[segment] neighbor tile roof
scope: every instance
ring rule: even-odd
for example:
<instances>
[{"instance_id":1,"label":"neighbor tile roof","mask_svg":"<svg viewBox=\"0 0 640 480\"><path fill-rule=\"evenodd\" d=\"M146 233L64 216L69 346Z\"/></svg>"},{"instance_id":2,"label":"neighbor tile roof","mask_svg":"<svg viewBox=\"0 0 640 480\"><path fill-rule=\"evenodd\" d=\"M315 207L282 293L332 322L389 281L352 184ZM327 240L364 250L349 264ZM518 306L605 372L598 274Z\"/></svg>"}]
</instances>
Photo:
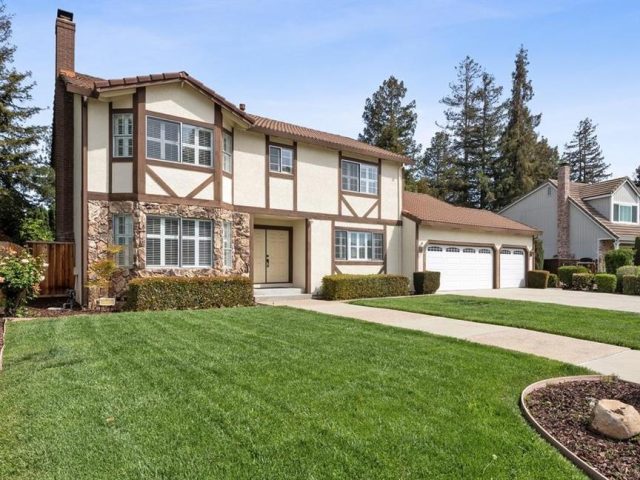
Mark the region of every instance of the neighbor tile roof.
<instances>
[{"instance_id":1,"label":"neighbor tile roof","mask_svg":"<svg viewBox=\"0 0 640 480\"><path fill-rule=\"evenodd\" d=\"M621 177L593 184L587 184L575 182L571 182L569 194L571 200L581 209L590 216L603 227L615 236L628 240L640 235L640 225L631 225L612 222L590 205L587 199L603 195L611 195L624 183L630 179L627 177ZM551 179L548 181L557 187L557 180Z\"/></svg>"},{"instance_id":2,"label":"neighbor tile roof","mask_svg":"<svg viewBox=\"0 0 640 480\"><path fill-rule=\"evenodd\" d=\"M185 72L174 72L113 79L104 79L76 72L66 71L61 71L61 77L67 86L75 87L76 91L87 95L98 94L102 91L181 80L186 81L213 98L228 109L247 121L251 125L250 129L264 133L299 140L304 142L379 158L410 164L412 160L405 156L346 137L259 116L249 114Z\"/></svg>"},{"instance_id":3,"label":"neighbor tile roof","mask_svg":"<svg viewBox=\"0 0 640 480\"><path fill-rule=\"evenodd\" d=\"M409 217L431 226L447 228L465 228L481 230L493 230L532 235L539 233L536 229L492 212L485 210L455 206L426 194L403 192L403 213Z\"/></svg>"}]
</instances>

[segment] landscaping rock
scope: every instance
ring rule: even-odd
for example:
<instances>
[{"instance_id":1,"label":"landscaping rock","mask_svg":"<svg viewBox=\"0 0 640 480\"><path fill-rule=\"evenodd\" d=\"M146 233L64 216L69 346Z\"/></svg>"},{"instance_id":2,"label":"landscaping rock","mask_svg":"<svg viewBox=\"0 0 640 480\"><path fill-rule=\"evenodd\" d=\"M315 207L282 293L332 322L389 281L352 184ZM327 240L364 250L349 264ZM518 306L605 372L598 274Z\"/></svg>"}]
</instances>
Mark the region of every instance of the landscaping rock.
<instances>
[{"instance_id":1,"label":"landscaping rock","mask_svg":"<svg viewBox=\"0 0 640 480\"><path fill-rule=\"evenodd\" d=\"M591 428L603 435L607 437L619 440L626 440L636 435L640 434L640 413L632 406L617 400L604 399L597 402L593 410L591 422Z\"/></svg>"}]
</instances>

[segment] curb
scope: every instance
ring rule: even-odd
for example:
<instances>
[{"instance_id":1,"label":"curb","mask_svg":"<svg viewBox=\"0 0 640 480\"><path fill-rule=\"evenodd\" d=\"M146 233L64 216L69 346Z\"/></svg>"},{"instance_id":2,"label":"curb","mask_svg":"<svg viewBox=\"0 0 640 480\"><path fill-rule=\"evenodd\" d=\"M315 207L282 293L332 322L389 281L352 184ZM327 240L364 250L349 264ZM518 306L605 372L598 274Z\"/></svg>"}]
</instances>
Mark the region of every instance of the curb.
<instances>
[{"instance_id":1,"label":"curb","mask_svg":"<svg viewBox=\"0 0 640 480\"><path fill-rule=\"evenodd\" d=\"M575 381L600 381L605 378L611 378L605 375L583 375L579 376L559 377L536 382L526 387L522 392L520 398L520 406L524 416L527 420L541 436L555 447L569 460L584 472L593 480L610 480L588 463L583 460L576 455L535 420L526 405L525 400L528 395L533 392L549 385L553 385Z\"/></svg>"}]
</instances>

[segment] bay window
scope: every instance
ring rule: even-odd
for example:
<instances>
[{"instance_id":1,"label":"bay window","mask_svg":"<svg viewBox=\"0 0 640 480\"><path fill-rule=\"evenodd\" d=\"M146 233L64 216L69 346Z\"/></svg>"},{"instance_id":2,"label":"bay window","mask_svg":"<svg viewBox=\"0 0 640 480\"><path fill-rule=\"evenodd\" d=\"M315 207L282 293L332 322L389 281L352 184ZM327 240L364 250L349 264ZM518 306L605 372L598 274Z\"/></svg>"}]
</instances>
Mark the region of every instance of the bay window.
<instances>
[{"instance_id":1,"label":"bay window","mask_svg":"<svg viewBox=\"0 0 640 480\"><path fill-rule=\"evenodd\" d=\"M293 174L293 149L277 146L269 145L269 169L271 172Z\"/></svg>"},{"instance_id":2,"label":"bay window","mask_svg":"<svg viewBox=\"0 0 640 480\"><path fill-rule=\"evenodd\" d=\"M384 237L382 233L358 231L335 230L334 251L335 259L347 261L353 260L358 261L382 261L384 258Z\"/></svg>"},{"instance_id":3,"label":"bay window","mask_svg":"<svg viewBox=\"0 0 640 480\"><path fill-rule=\"evenodd\" d=\"M148 217L146 233L146 264L150 267L210 267L212 263L212 222L207 220L184 219L165 217Z\"/></svg>"},{"instance_id":4,"label":"bay window","mask_svg":"<svg viewBox=\"0 0 640 480\"><path fill-rule=\"evenodd\" d=\"M342 190L368 194L377 195L378 191L378 165L358 162L350 160L342 160L341 171L341 182Z\"/></svg>"},{"instance_id":5,"label":"bay window","mask_svg":"<svg viewBox=\"0 0 640 480\"><path fill-rule=\"evenodd\" d=\"M629 204L624 204L614 203L613 208L613 219L615 222L628 223L638 223L638 209L637 205Z\"/></svg>"},{"instance_id":6,"label":"bay window","mask_svg":"<svg viewBox=\"0 0 640 480\"><path fill-rule=\"evenodd\" d=\"M153 117L147 117L146 142L146 157L152 159L161 160L206 166L213 166L213 130L178 122L170 121Z\"/></svg>"},{"instance_id":7,"label":"bay window","mask_svg":"<svg viewBox=\"0 0 640 480\"><path fill-rule=\"evenodd\" d=\"M133 156L133 113L117 113L112 115L112 156L115 158L128 158Z\"/></svg>"}]
</instances>

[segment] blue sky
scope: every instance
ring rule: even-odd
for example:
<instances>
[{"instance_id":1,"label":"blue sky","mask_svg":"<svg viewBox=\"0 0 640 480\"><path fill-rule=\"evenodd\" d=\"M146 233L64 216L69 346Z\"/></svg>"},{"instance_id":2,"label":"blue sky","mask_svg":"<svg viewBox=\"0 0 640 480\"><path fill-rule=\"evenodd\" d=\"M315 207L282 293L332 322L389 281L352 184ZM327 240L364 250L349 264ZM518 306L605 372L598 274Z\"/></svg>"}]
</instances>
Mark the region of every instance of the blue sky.
<instances>
[{"instance_id":1,"label":"blue sky","mask_svg":"<svg viewBox=\"0 0 640 480\"><path fill-rule=\"evenodd\" d=\"M361 117L364 101L391 74L405 81L409 99L417 100L419 119L416 139L425 146L443 118L439 101L448 91L448 83L454 79L454 66L468 54L496 76L508 96L514 56L521 43L529 50L530 74L536 95L531 109L544 115L539 131L562 149L581 119L589 115L597 123L600 143L614 175L630 175L640 162L635 141L640 134L640 93L637 87L640 74L640 1L537 0L533 1L485 0L371 1L163 0L7 0L7 9L14 14L14 42L18 47L16 61L18 68L31 70L38 84L33 95L37 106L51 107L54 75L54 22L57 7L74 12L77 25L76 70L106 78L180 70L187 71L235 103L246 103L250 112L354 137L363 129ZM50 108L38 120L50 123Z\"/></svg>"}]
</instances>

